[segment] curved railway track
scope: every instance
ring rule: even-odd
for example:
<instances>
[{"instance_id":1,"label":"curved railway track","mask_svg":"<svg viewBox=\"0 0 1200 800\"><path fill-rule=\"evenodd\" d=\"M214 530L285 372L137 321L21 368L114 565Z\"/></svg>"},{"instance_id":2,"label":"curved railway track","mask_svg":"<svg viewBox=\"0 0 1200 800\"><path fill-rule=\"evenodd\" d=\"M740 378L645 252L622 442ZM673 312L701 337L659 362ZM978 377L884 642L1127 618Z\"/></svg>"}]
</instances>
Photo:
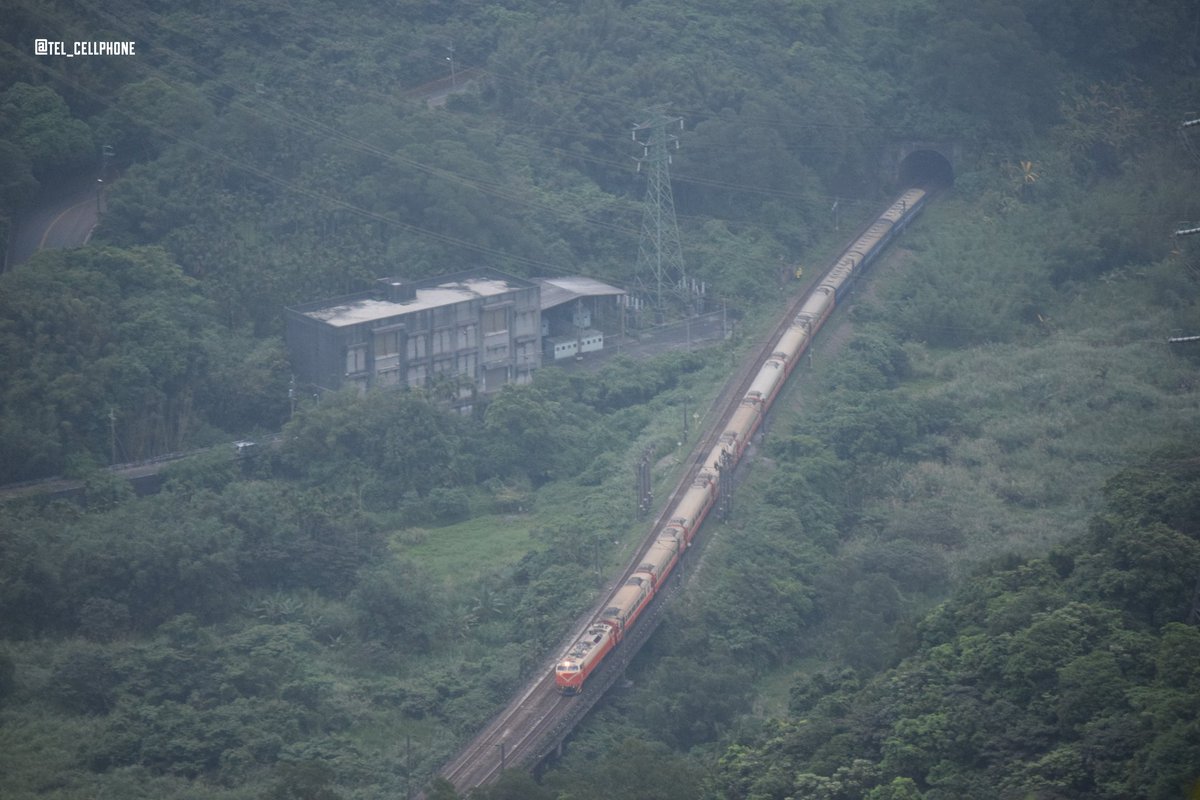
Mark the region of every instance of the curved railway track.
<instances>
[{"instance_id":1,"label":"curved railway track","mask_svg":"<svg viewBox=\"0 0 1200 800\"><path fill-rule=\"evenodd\" d=\"M506 768L535 766L555 749L578 720L582 718L624 671L626 665L657 626L667 597L677 592L687 569L680 569L643 615L638 624L601 668L589 679L587 692L567 697L555 691L554 664L563 649L581 636L608 598L608 590L602 592L596 607L587 612L538 667L538 672L488 724L440 772L460 794L492 781ZM764 362L771 356L774 346L803 305L815 283L792 299L776 325L728 380L710 406L706 418L713 421L688 454L688 466L649 527L646 537L613 586L620 586L634 572L681 497L702 467L701 460L712 450ZM877 221L873 219L862 226L847 242L853 244ZM683 566L693 557L694 545L685 552ZM704 527L697 536L705 537Z\"/></svg>"}]
</instances>

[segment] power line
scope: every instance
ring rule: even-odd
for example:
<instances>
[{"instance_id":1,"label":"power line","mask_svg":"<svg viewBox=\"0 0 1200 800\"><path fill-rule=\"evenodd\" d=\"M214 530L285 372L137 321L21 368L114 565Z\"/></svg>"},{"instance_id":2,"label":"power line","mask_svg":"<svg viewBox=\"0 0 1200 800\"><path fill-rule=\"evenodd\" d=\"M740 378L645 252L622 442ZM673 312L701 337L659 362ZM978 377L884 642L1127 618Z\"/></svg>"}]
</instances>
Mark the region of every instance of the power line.
<instances>
[{"instance_id":1,"label":"power line","mask_svg":"<svg viewBox=\"0 0 1200 800\"><path fill-rule=\"evenodd\" d=\"M543 203L501 188L501 184L464 176L451 170L436 167L386 151L313 118L262 100L258 86L252 95L244 85L240 87L224 80L209 67L171 48L154 44L153 49L212 79L216 86L256 98L252 103L240 98L234 102L236 107L261 119L303 133L317 133L350 149L376 156L517 204L549 212L568 221L580 221L629 236L638 235L633 229L585 215L573 214L561 205ZM786 199L806 199L808 195L785 190L751 186L706 178L675 175L676 181L709 187ZM560 153L565 157L624 169L621 163L558 148L543 148ZM564 129L517 122L518 126L604 141L595 134L576 129ZM146 14L167 31L186 38L187 33L164 22L162 15L144 8ZM460 69L468 69L495 79L509 79L537 86L547 85L503 76L482 68L460 65ZM120 19L93 5L92 12L133 36ZM618 102L609 96L558 85L564 91L613 103ZM205 86L200 90L217 102L229 102L214 86ZM391 98L353 85L355 91ZM709 112L696 111L695 116L716 117ZM264 110L263 105L276 107L275 115ZM148 70L163 80L170 80L156 70Z\"/></svg>"},{"instance_id":2,"label":"power line","mask_svg":"<svg viewBox=\"0 0 1200 800\"><path fill-rule=\"evenodd\" d=\"M905 133L909 131L905 128L865 123L841 123L789 122L770 117L758 117L739 114L736 120L737 124L758 124L764 127L768 127L792 130L823 130L833 132L856 131L869 131L889 133ZM625 99L576 88L561 83L549 84L529 78L503 74L489 68L476 67L491 78L509 83L538 87L552 86L555 90L580 97L592 99L613 106L618 106L627 102ZM689 119L729 119L720 112L703 109L679 109L680 113L686 114Z\"/></svg>"},{"instance_id":3,"label":"power line","mask_svg":"<svg viewBox=\"0 0 1200 800\"><path fill-rule=\"evenodd\" d=\"M470 178L448 169L437 167L388 151L344 132L321 121L262 99L262 94L256 91L252 96L246 88L226 82L210 68L166 47L154 46L154 50L180 60L195 70L210 77L215 84L201 89L210 99L221 102L220 87L242 95L257 98L251 101L238 97L231 105L263 120L301 133L318 134L347 148L412 168L438 178L467 187L509 202L547 212L569 221L580 220L607 230L632 237L637 235L637 230L572 212L561 204L543 203L522 195L503 189L500 183ZM149 69L149 73L172 86L174 81L157 70ZM119 27L120 21L100 9L96 11Z\"/></svg>"},{"instance_id":4,"label":"power line","mask_svg":"<svg viewBox=\"0 0 1200 800\"><path fill-rule=\"evenodd\" d=\"M574 271L557 264L512 254L408 223L390 216L362 208L340 198L334 197L272 174L254 165L228 155L221 151L137 117L108 98L57 73L37 61L32 61L35 67L70 85L78 91L136 123L147 127L160 135L195 149L210 157L299 195L345 210L367 219L384 223L432 239L495 258L536 267L558 274L567 274ZM29 58L24 53L6 42L0 42L5 48L23 58Z\"/></svg>"}]
</instances>

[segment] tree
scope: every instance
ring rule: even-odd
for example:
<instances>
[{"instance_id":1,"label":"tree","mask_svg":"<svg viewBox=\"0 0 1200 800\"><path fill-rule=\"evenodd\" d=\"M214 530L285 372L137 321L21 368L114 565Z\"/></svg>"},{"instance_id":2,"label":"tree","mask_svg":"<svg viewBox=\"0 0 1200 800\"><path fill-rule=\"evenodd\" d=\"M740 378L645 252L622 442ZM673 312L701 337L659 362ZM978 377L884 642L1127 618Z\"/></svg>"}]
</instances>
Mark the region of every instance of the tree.
<instances>
[{"instance_id":1,"label":"tree","mask_svg":"<svg viewBox=\"0 0 1200 800\"><path fill-rule=\"evenodd\" d=\"M152 77L141 81L126 84L118 91L116 100L100 118L99 127L102 137L119 151L147 159L156 154L175 137L192 138L212 117L213 112L209 103L195 87L178 83L173 84L160 77Z\"/></svg>"},{"instance_id":2,"label":"tree","mask_svg":"<svg viewBox=\"0 0 1200 800\"><path fill-rule=\"evenodd\" d=\"M469 483L475 474L473 459L463 441L468 435L465 420L418 393L378 390L359 397L353 390L327 397L319 405L303 409L287 427L282 457L285 465L314 484L354 490L369 507L394 507L408 495L428 496L433 489L449 489Z\"/></svg>"},{"instance_id":3,"label":"tree","mask_svg":"<svg viewBox=\"0 0 1200 800\"><path fill-rule=\"evenodd\" d=\"M100 597L93 597L85 601L79 611L79 628L82 635L92 640L101 642L110 641L123 635L129 630L131 617L127 605Z\"/></svg>"},{"instance_id":4,"label":"tree","mask_svg":"<svg viewBox=\"0 0 1200 800\"><path fill-rule=\"evenodd\" d=\"M414 565L406 562L386 561L376 566L367 568L360 574L357 585L348 598L348 603L355 614L357 631L362 640L378 639L400 648L414 652L427 652L432 648L436 634L443 627L441 619L445 605L441 594L425 574Z\"/></svg>"},{"instance_id":5,"label":"tree","mask_svg":"<svg viewBox=\"0 0 1200 800\"><path fill-rule=\"evenodd\" d=\"M201 341L209 324L206 305L191 282L161 249L151 248L124 250L97 247L39 253L33 260L0 276L0 364L8 379L0 393L0 448L29 452L28 459L6 461L7 480L54 474L64 468L68 453L90 453L98 462L127 461L177 449L190 438L196 419L191 400L202 383L205 359Z\"/></svg>"},{"instance_id":6,"label":"tree","mask_svg":"<svg viewBox=\"0 0 1200 800\"><path fill-rule=\"evenodd\" d=\"M334 771L325 763L323 762L280 763L275 770L277 777L274 785L259 796L264 800L340 800L343 796L331 786L334 779Z\"/></svg>"},{"instance_id":7,"label":"tree","mask_svg":"<svg viewBox=\"0 0 1200 800\"><path fill-rule=\"evenodd\" d=\"M555 800L559 796L549 789L541 786L535 780L527 771L518 769L511 769L502 773L494 784L472 791L471 796L480 800Z\"/></svg>"},{"instance_id":8,"label":"tree","mask_svg":"<svg viewBox=\"0 0 1200 800\"><path fill-rule=\"evenodd\" d=\"M16 672L15 665L10 655L4 652L0 652L0 704L2 704L14 693L16 686Z\"/></svg>"},{"instance_id":9,"label":"tree","mask_svg":"<svg viewBox=\"0 0 1200 800\"><path fill-rule=\"evenodd\" d=\"M974 5L968 8L944 0L935 4L934 18L928 22L944 34L927 40L915 51L911 79L924 107L936 97L950 113L940 119L923 121L930 132L968 125L978 126L978 133L994 137L1001 131L1013 136L1015 125L1050 120L1056 107L1055 98L1048 89L1055 84L1056 62L1043 51L1021 8L995 0ZM984 128L988 124L994 126L990 131Z\"/></svg>"},{"instance_id":10,"label":"tree","mask_svg":"<svg viewBox=\"0 0 1200 800\"><path fill-rule=\"evenodd\" d=\"M89 126L80 120L73 118L65 101L52 88L17 82L0 94L0 138L15 146L26 159L33 176L42 181L59 177L86 164L94 163L96 152Z\"/></svg>"},{"instance_id":11,"label":"tree","mask_svg":"<svg viewBox=\"0 0 1200 800\"><path fill-rule=\"evenodd\" d=\"M106 512L89 514L74 522L57 556L63 588L58 601L75 621L83 617L83 608L98 614L97 598L102 598L111 623L122 605L128 610L133 628L148 629L177 614L191 612L204 619L220 618L230 610L241 583L237 570L239 538L237 532L196 507L177 507L169 494L123 503Z\"/></svg>"},{"instance_id":12,"label":"tree","mask_svg":"<svg viewBox=\"0 0 1200 800\"><path fill-rule=\"evenodd\" d=\"M109 650L99 645L91 644L69 644L56 658L51 672L50 683L52 695L60 706L68 712L84 714L104 714L112 708L119 676Z\"/></svg>"},{"instance_id":13,"label":"tree","mask_svg":"<svg viewBox=\"0 0 1200 800\"><path fill-rule=\"evenodd\" d=\"M616 797L626 800L690 800L700 795L699 777L693 765L684 757L675 755L663 744L626 739L596 762L586 765L576 772L555 775L546 784L557 792L557 796L568 796L582 800L605 800Z\"/></svg>"},{"instance_id":14,"label":"tree","mask_svg":"<svg viewBox=\"0 0 1200 800\"><path fill-rule=\"evenodd\" d=\"M349 494L317 488L307 488L282 481L247 480L233 483L221 494L219 508L212 509L222 522L241 535L237 555L239 575L247 586L264 589L279 590L306 587L328 594L340 595L354 585L357 572L381 546L381 533L377 525L364 514Z\"/></svg>"},{"instance_id":15,"label":"tree","mask_svg":"<svg viewBox=\"0 0 1200 800\"><path fill-rule=\"evenodd\" d=\"M490 401L484 414L483 443L487 466L496 475L525 474L538 485L550 479L569 476L585 468L587 455L599 449L587 439L595 414L579 404L567 403L551 373L551 380L522 386L507 386Z\"/></svg>"},{"instance_id":16,"label":"tree","mask_svg":"<svg viewBox=\"0 0 1200 800\"><path fill-rule=\"evenodd\" d=\"M918 789L916 784L911 778L903 777L896 777L889 783L880 785L872 789L864 796L864 800L923 800L924 796Z\"/></svg>"},{"instance_id":17,"label":"tree","mask_svg":"<svg viewBox=\"0 0 1200 800\"><path fill-rule=\"evenodd\" d=\"M1119 518L1095 520L1092 532L1092 540L1103 543L1100 557L1086 561L1083 570L1094 576L1100 595L1124 606L1152 624L1162 624L1182 617L1192 597L1196 576L1200 574L1200 541L1163 524L1142 525Z\"/></svg>"},{"instance_id":18,"label":"tree","mask_svg":"<svg viewBox=\"0 0 1200 800\"><path fill-rule=\"evenodd\" d=\"M438 776L434 778L425 794L427 800L458 800L459 796L450 782L441 776Z\"/></svg>"},{"instance_id":19,"label":"tree","mask_svg":"<svg viewBox=\"0 0 1200 800\"><path fill-rule=\"evenodd\" d=\"M18 145L0 138L0 226L0 233L7 248L9 229L12 218L12 213L26 199L33 196L38 186L38 182L33 175L31 159Z\"/></svg>"}]
</instances>

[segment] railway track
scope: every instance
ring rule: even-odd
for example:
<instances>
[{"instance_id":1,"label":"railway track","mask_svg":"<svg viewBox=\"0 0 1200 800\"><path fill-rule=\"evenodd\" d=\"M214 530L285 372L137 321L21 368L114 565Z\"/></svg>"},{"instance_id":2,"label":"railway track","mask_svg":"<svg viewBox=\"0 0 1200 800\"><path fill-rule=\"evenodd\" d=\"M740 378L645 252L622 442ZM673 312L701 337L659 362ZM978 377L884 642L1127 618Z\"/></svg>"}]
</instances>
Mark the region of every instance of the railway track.
<instances>
[{"instance_id":1,"label":"railway track","mask_svg":"<svg viewBox=\"0 0 1200 800\"><path fill-rule=\"evenodd\" d=\"M696 542L686 552L682 566L671 579L669 589L659 593L636 626L602 667L589 678L586 691L576 696L562 696L556 691L553 666L559 654L582 635L609 597L607 590L602 592L596 607L586 613L538 668L538 672L459 754L444 766L441 773L460 794L492 781L506 768L536 766L560 745L563 738L623 673L625 667L658 626L667 598L677 593L687 572L686 565L703 546L706 530L702 527ZM774 327L757 346L752 358L743 359L741 367L728 378L704 417L715 421L696 442L688 455L688 467L648 528L646 537L613 586L621 585L635 570L679 499L702 468L701 460L711 451L765 361L809 295L808 289L794 297ZM855 242L875 220L865 223L847 242Z\"/></svg>"}]
</instances>

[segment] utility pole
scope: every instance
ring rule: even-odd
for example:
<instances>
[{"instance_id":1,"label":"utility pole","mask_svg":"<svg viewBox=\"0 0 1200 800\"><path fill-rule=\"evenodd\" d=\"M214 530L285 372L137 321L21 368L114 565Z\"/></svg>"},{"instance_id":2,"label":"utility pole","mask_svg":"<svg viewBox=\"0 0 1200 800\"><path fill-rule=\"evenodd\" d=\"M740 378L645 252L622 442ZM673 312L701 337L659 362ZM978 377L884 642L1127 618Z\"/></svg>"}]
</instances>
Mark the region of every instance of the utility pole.
<instances>
[{"instance_id":1,"label":"utility pole","mask_svg":"<svg viewBox=\"0 0 1200 800\"><path fill-rule=\"evenodd\" d=\"M632 139L643 147L642 155L635 158L639 174L645 165L647 173L647 185L639 243L636 279L642 293L650 296L654 302L656 324L665 321L668 292L677 287L682 293L687 291L682 252L672 193L669 168L671 161L670 151L679 147L679 137L667 131L677 125L682 130L683 118L667 116L660 108L647 113L647 120L633 127Z\"/></svg>"},{"instance_id":2,"label":"utility pole","mask_svg":"<svg viewBox=\"0 0 1200 800\"><path fill-rule=\"evenodd\" d=\"M575 360L580 361L583 357L583 344L582 339L584 330L583 321L584 317L583 308L583 301L580 297L576 301L573 313L573 322L576 335L576 343Z\"/></svg>"},{"instance_id":3,"label":"utility pole","mask_svg":"<svg viewBox=\"0 0 1200 800\"><path fill-rule=\"evenodd\" d=\"M103 199L104 179L107 174L110 161L116 153L113 146L109 144L103 144L101 150L101 155L97 180L96 210L98 215L103 213Z\"/></svg>"},{"instance_id":4,"label":"utility pole","mask_svg":"<svg viewBox=\"0 0 1200 800\"><path fill-rule=\"evenodd\" d=\"M115 465L117 462L117 451L115 425L115 409L110 405L108 416L110 431L110 465Z\"/></svg>"},{"instance_id":5,"label":"utility pole","mask_svg":"<svg viewBox=\"0 0 1200 800\"><path fill-rule=\"evenodd\" d=\"M446 59L449 63L452 81L452 87L457 87L456 76L456 71L454 59L454 55L455 49L452 41L446 48L450 52Z\"/></svg>"}]
</instances>

